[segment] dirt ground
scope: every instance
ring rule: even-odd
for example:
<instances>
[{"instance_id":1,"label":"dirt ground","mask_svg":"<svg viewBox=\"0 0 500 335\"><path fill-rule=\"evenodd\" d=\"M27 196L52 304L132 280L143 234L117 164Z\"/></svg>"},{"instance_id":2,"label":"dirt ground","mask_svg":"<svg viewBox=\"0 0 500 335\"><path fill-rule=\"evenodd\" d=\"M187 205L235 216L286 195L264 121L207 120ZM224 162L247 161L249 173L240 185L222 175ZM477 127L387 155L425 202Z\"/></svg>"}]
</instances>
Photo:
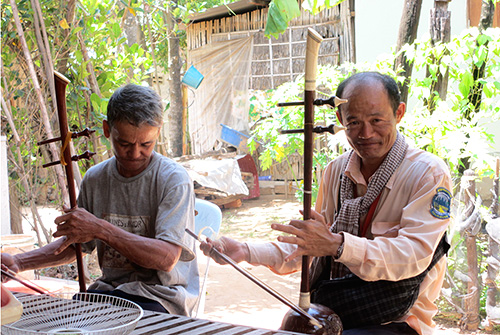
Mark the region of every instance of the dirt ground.
<instances>
[{"instance_id":1,"label":"dirt ground","mask_svg":"<svg viewBox=\"0 0 500 335\"><path fill-rule=\"evenodd\" d=\"M289 308L245 277L229 265L221 266L210 260L203 312L195 316L205 319L269 329L278 329L285 314ZM240 208L223 209L223 221L220 234L228 236L241 241L267 241L275 239L279 234L269 229L272 223L286 223L293 218L300 218L299 210L301 206L292 196L286 197L282 195L266 195L256 199L244 200ZM242 267L280 293L297 304L300 282L300 273L283 276L276 275L266 268L252 266L246 263L241 263ZM476 334L500 334L500 331L490 333L480 330L473 332L460 332L456 321L452 318L437 315L438 328L435 335ZM42 274L57 278L68 279L76 275L75 267L68 266L61 269L51 269ZM198 250L198 259L200 266L200 275L204 275L208 259ZM99 274L96 261L91 257L88 263L92 278L96 278ZM52 222L58 212L53 210L41 213L46 217L43 222ZM64 283L69 287L78 290L78 285L76 281ZM25 232L29 232L29 227L25 227Z\"/></svg>"}]
</instances>

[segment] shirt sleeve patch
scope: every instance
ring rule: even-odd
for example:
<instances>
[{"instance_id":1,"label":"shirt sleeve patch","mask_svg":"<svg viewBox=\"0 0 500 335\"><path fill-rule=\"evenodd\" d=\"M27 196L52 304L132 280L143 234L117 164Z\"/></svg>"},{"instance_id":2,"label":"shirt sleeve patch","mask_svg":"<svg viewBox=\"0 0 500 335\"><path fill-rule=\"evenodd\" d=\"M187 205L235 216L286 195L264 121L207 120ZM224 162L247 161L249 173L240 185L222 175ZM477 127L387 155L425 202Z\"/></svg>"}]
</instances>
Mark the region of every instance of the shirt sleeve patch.
<instances>
[{"instance_id":1,"label":"shirt sleeve patch","mask_svg":"<svg viewBox=\"0 0 500 335\"><path fill-rule=\"evenodd\" d=\"M443 187L436 188L436 193L432 199L430 211L431 215L437 218L442 219L446 219L450 218L451 198L451 193L447 189Z\"/></svg>"}]
</instances>

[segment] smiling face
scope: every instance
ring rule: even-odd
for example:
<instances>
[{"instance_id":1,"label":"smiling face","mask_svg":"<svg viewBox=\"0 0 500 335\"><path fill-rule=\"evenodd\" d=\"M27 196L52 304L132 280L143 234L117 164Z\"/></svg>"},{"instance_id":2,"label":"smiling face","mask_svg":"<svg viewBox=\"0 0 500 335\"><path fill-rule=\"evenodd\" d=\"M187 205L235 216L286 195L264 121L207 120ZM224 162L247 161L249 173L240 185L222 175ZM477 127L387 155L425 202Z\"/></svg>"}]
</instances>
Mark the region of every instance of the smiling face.
<instances>
[{"instance_id":1,"label":"smiling face","mask_svg":"<svg viewBox=\"0 0 500 335\"><path fill-rule=\"evenodd\" d=\"M106 119L103 124L104 135L111 140L113 151L117 161L117 168L120 175L129 178L137 175L146 169L151 160L154 147L160 131L160 127L152 126L146 123L139 126L135 126L126 122L115 122L111 128Z\"/></svg>"},{"instance_id":2,"label":"smiling face","mask_svg":"<svg viewBox=\"0 0 500 335\"><path fill-rule=\"evenodd\" d=\"M362 169L363 174L367 177L371 176L380 165L390 150L396 139L397 133L397 125L403 117L405 110L405 103L400 103L395 113L391 105L386 89L382 83L374 79L363 80L351 82L345 87L342 97L348 100L348 102L340 106L340 115L337 111L338 118L345 127L346 135L349 142L352 147L361 159Z\"/></svg>"}]
</instances>

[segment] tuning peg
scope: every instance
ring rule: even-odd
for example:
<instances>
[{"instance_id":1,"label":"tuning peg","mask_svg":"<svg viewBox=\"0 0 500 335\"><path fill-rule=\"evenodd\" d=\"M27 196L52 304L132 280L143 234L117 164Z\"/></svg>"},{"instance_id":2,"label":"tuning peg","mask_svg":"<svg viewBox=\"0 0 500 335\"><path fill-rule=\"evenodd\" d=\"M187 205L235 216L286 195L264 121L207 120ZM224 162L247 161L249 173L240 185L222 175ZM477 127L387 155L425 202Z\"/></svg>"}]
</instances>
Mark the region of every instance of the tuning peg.
<instances>
[{"instance_id":1,"label":"tuning peg","mask_svg":"<svg viewBox=\"0 0 500 335\"><path fill-rule=\"evenodd\" d=\"M81 137L83 136L88 137L93 133L96 131L88 128L85 128L85 129L79 132L76 132L71 134L71 138L76 138ZM54 138L38 142L37 145L42 145L58 141L61 141L62 139L61 137L57 137L55 138Z\"/></svg>"},{"instance_id":2,"label":"tuning peg","mask_svg":"<svg viewBox=\"0 0 500 335\"><path fill-rule=\"evenodd\" d=\"M86 150L83 154L79 155L75 155L71 157L71 160L74 161L78 161L82 159L90 159L96 153ZM52 162L42 165L44 168L56 165L61 164L61 161L59 160L57 161Z\"/></svg>"}]
</instances>

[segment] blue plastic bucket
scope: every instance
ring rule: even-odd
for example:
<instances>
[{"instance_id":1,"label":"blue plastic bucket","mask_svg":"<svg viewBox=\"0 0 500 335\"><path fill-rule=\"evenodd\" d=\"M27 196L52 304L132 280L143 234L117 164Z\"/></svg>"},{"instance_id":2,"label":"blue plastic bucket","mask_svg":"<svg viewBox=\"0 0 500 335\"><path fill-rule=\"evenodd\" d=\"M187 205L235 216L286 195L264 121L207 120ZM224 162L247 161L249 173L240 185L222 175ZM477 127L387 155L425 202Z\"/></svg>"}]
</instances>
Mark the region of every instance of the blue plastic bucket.
<instances>
[{"instance_id":1,"label":"blue plastic bucket","mask_svg":"<svg viewBox=\"0 0 500 335\"><path fill-rule=\"evenodd\" d=\"M221 123L222 128L221 133L221 139L226 142L234 146L238 147L242 146L246 146L246 141L250 136L244 134L236 130Z\"/></svg>"},{"instance_id":2,"label":"blue plastic bucket","mask_svg":"<svg viewBox=\"0 0 500 335\"><path fill-rule=\"evenodd\" d=\"M187 85L196 89L198 88L204 78L204 77L192 64L184 75L181 82Z\"/></svg>"}]
</instances>

